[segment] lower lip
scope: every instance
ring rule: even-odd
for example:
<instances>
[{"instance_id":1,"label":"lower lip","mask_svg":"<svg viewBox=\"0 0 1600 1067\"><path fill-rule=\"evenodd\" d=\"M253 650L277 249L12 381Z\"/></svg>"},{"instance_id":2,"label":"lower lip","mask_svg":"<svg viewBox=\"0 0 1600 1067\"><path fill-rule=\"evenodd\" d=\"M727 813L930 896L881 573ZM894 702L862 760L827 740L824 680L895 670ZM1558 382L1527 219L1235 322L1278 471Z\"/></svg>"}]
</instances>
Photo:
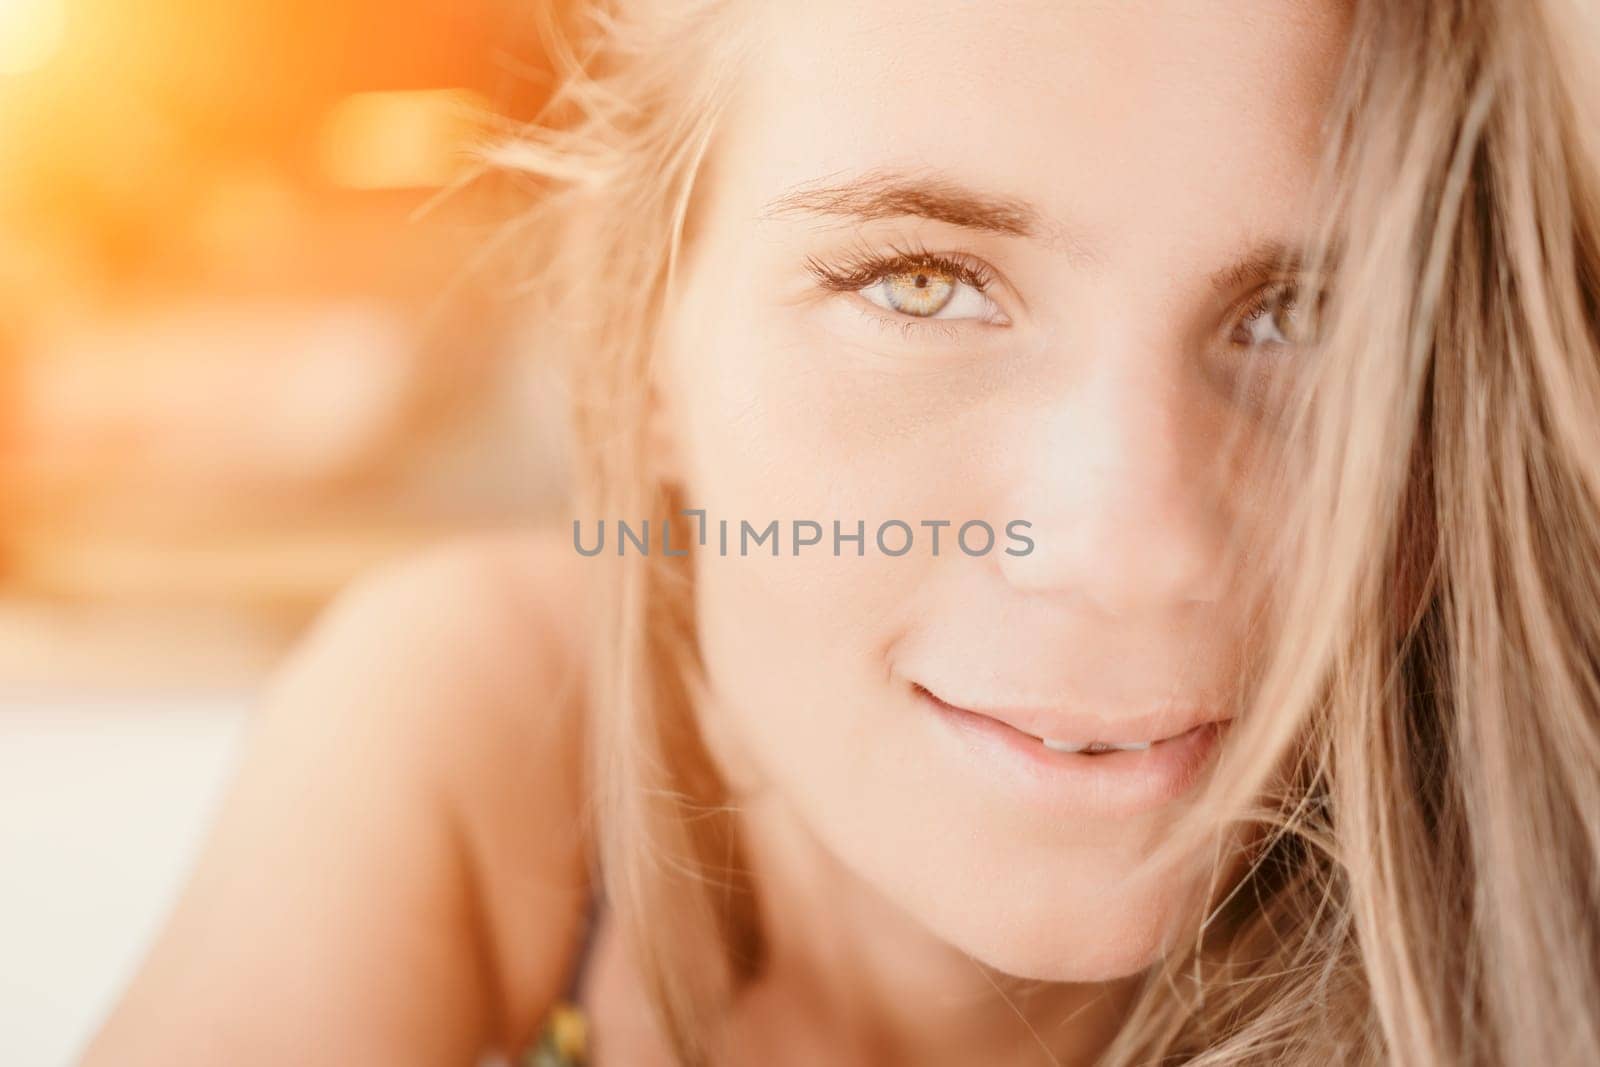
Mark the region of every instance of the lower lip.
<instances>
[{"instance_id":1,"label":"lower lip","mask_svg":"<svg viewBox=\"0 0 1600 1067\"><path fill-rule=\"evenodd\" d=\"M1227 721L1207 723L1141 750L1116 750L1091 754L1060 752L1047 748L1041 740L992 718L948 704L916 686L916 696L928 706L945 729L939 731L955 743L958 754L988 778L1001 780L1022 793L1030 801L1059 811L1102 818L1128 817L1169 805L1190 791L1212 762Z\"/></svg>"}]
</instances>

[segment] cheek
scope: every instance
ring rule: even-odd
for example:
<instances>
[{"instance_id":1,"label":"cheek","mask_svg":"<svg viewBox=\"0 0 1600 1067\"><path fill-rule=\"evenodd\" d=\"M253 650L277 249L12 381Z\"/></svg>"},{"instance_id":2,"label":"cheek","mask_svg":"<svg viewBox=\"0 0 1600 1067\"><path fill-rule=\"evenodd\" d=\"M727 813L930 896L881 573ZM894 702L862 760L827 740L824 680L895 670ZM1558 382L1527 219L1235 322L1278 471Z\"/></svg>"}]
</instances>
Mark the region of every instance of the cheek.
<instances>
[{"instance_id":1,"label":"cheek","mask_svg":"<svg viewBox=\"0 0 1600 1067\"><path fill-rule=\"evenodd\" d=\"M880 407L828 370L824 353L751 323L727 331L742 341L701 346L684 400L688 504L706 511L707 542L696 561L696 608L700 642L713 685L738 733L757 749L813 756L806 762L819 777L843 773L836 753L852 738L863 742L885 693L882 663L906 602L922 579L925 561L916 553L897 558L879 554L872 539L881 522L895 517L908 522L958 506L938 472L941 457L925 455L914 463L903 448L885 447ZM817 523L803 532L821 542L794 553L796 522ZM777 523L777 552L750 539ZM864 555L848 536L865 532Z\"/></svg>"},{"instance_id":2,"label":"cheek","mask_svg":"<svg viewBox=\"0 0 1600 1067\"><path fill-rule=\"evenodd\" d=\"M696 561L695 598L699 641L717 707L703 710L710 732L720 737L725 769L748 785L775 784L807 813L847 807L893 777L890 768L905 751L905 717L917 709L888 680L888 651L904 631L938 560L922 550L921 520L983 515L982 480L962 475L962 436L939 397L950 392L935 380L872 360L841 343L822 338L768 307L758 315L719 310L716 329L684 340L678 381L688 506L706 509L708 540ZM911 525L917 546L903 556L885 555L874 542L877 530L890 519ZM741 554L742 523L761 531L777 521L780 554L753 543ZM797 519L818 523L822 542L794 554L792 533ZM865 546L841 538L835 551L835 522L843 536L864 533ZM726 522L727 552L720 547Z\"/></svg>"},{"instance_id":3,"label":"cheek","mask_svg":"<svg viewBox=\"0 0 1600 1067\"><path fill-rule=\"evenodd\" d=\"M699 334L678 374L681 436L686 443L686 501L707 513L707 543L696 566L702 642L716 644L726 628L741 650L734 672L759 665L770 687L788 680L810 690L825 663L835 688L870 681L931 563L921 521L985 515L983 480L964 471L978 461L947 402L948 384L870 359L795 325L780 311L721 320L717 331ZM891 519L913 527L913 549L900 557L880 552L875 535ZM777 523L778 553L740 535L761 533ZM797 522L815 523L804 534L822 542L794 551ZM901 536L890 529L884 535L895 549Z\"/></svg>"}]
</instances>

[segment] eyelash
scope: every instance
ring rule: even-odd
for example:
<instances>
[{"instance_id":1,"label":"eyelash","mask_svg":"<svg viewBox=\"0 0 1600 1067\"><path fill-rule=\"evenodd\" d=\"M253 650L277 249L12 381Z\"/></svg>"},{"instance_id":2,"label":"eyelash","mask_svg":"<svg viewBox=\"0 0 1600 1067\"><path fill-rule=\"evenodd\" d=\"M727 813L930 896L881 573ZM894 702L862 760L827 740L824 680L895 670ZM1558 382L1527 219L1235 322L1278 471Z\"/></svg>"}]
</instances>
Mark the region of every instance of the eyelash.
<instances>
[{"instance_id":1,"label":"eyelash","mask_svg":"<svg viewBox=\"0 0 1600 1067\"><path fill-rule=\"evenodd\" d=\"M1288 309L1295 308L1298 294L1298 286L1292 282L1277 282L1269 285L1252 294L1238 315L1239 321L1246 321L1279 306Z\"/></svg>"},{"instance_id":2,"label":"eyelash","mask_svg":"<svg viewBox=\"0 0 1600 1067\"><path fill-rule=\"evenodd\" d=\"M924 270L933 270L947 275L985 294L996 279L993 270L979 261L968 261L918 247L892 248L889 253L863 248L848 252L832 265L815 256L806 258L806 267L817 279L820 286L828 291L857 293L890 276ZM924 331L935 330L951 338L959 335L959 327L953 323L908 315L888 315L878 309L863 307L863 312L885 328L897 328L909 339Z\"/></svg>"},{"instance_id":3,"label":"eyelash","mask_svg":"<svg viewBox=\"0 0 1600 1067\"><path fill-rule=\"evenodd\" d=\"M847 253L836 266L831 266L815 256L807 258L806 266L825 288L835 291L858 291L890 275L931 268L947 274L983 292L994 282L994 275L991 269L980 263L970 263L919 248L894 250L889 254L863 250Z\"/></svg>"}]
</instances>

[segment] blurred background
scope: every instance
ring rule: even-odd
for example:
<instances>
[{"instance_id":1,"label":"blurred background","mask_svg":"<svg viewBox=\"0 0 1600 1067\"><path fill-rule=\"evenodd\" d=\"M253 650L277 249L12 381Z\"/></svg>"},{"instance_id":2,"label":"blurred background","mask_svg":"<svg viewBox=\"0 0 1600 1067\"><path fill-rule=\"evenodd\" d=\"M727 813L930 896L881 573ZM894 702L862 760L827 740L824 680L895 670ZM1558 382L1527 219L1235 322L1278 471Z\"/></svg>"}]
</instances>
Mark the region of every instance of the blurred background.
<instances>
[{"instance_id":1,"label":"blurred background","mask_svg":"<svg viewBox=\"0 0 1600 1067\"><path fill-rule=\"evenodd\" d=\"M0 1064L70 1063L163 917L232 764L257 686L318 610L353 575L394 555L462 532L555 519L563 506L566 466L559 391L530 355L539 328L522 313L495 237L531 192L505 177L478 174L470 150L534 114L550 89L530 0L0 0Z\"/></svg>"}]
</instances>

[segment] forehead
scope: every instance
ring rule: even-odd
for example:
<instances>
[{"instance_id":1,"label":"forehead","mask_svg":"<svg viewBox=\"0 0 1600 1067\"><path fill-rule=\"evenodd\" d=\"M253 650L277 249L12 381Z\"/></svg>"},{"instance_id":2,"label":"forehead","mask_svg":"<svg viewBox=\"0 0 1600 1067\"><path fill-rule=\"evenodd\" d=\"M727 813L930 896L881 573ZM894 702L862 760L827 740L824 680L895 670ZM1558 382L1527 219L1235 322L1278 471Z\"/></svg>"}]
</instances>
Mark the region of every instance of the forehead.
<instances>
[{"instance_id":1,"label":"forehead","mask_svg":"<svg viewBox=\"0 0 1600 1067\"><path fill-rule=\"evenodd\" d=\"M752 62L723 122L714 156L719 200L731 196L746 219L775 197L805 183L891 168L935 172L973 188L1027 200L1052 219L1068 220L1090 240L1104 244L1172 218L1192 235L1209 210L1263 230L1306 189L1320 146L1319 124L1342 59L1347 13L1338 0L990 0L984 3L921 0L823 1L814 4L751 4Z\"/></svg>"}]
</instances>

